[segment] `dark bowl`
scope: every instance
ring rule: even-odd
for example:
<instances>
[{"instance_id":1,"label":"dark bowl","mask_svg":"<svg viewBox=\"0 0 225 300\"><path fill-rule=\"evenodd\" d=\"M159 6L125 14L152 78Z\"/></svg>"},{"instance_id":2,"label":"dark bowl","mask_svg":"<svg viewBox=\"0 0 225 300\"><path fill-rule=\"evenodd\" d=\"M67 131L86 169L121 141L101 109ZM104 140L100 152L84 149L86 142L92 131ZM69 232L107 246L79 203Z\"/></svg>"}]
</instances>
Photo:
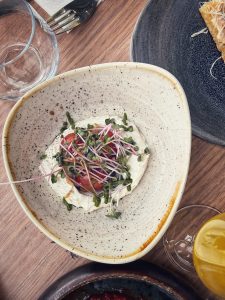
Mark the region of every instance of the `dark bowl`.
<instances>
[{"instance_id":1,"label":"dark bowl","mask_svg":"<svg viewBox=\"0 0 225 300\"><path fill-rule=\"evenodd\" d=\"M189 300L201 299L192 288L188 286L172 274L155 265L142 261L137 262L124 265L106 265L95 263L91 263L78 268L66 274L53 283L39 298L39 300L57 300L61 299L68 300L88 300L90 296L102 294L106 292L109 292L126 295L127 299L134 300Z\"/></svg>"}]
</instances>

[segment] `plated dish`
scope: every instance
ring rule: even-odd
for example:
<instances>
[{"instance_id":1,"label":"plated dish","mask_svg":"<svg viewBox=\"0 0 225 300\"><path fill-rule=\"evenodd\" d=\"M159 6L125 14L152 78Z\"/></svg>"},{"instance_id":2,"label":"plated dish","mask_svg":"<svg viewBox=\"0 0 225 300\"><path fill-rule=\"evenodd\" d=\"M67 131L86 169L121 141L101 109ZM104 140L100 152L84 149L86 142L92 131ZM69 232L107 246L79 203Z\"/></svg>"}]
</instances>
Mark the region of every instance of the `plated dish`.
<instances>
[{"instance_id":1,"label":"plated dish","mask_svg":"<svg viewBox=\"0 0 225 300\"><path fill-rule=\"evenodd\" d=\"M83 208L87 213L105 206L110 208L105 216L115 219L120 217L121 213L118 209L120 200L124 197L132 192L134 188L138 185L147 167L150 151L145 141L143 136L135 124L129 121L125 112L122 119L116 116L110 117L103 117L99 116L76 122L74 121L69 112L66 112L67 121L64 121L57 136L41 157L42 161L40 165L40 169L43 175L51 185L53 190L59 195L69 211L74 207Z\"/></svg>"},{"instance_id":2,"label":"plated dish","mask_svg":"<svg viewBox=\"0 0 225 300\"><path fill-rule=\"evenodd\" d=\"M3 153L6 170L13 189L18 201L33 223L50 238L61 246L78 255L94 260L107 263L125 263L142 257L158 242L169 225L179 204L185 185L189 164L191 140L191 130L189 112L185 95L179 83L170 73L157 67L143 64L129 63L112 63L78 69L58 76L34 89L23 97L14 107L8 117L3 133ZM108 162L103 165L97 165L104 160ZM95 128L98 132L90 133Z\"/></svg>"},{"instance_id":3,"label":"plated dish","mask_svg":"<svg viewBox=\"0 0 225 300\"><path fill-rule=\"evenodd\" d=\"M147 4L138 21L133 34L131 49L131 57L133 61L153 64L161 67L169 71L176 76L181 83L186 93L190 109L192 122L192 129L194 134L210 142L222 145L225 145L225 133L224 129L225 119L225 104L224 100L225 90L224 80L225 76L225 69L223 60L218 58L222 56L218 50L210 33L206 30L206 25L199 10L201 6L201 1L177 0L173 0L169 2L165 0L161 1L152 0ZM224 21L224 15L220 13L217 17ZM223 45L217 43L219 49L223 51ZM224 28L220 26L224 35ZM213 35L218 35L216 30ZM194 35L202 31L202 34ZM209 13L207 19L211 18Z\"/></svg>"}]
</instances>

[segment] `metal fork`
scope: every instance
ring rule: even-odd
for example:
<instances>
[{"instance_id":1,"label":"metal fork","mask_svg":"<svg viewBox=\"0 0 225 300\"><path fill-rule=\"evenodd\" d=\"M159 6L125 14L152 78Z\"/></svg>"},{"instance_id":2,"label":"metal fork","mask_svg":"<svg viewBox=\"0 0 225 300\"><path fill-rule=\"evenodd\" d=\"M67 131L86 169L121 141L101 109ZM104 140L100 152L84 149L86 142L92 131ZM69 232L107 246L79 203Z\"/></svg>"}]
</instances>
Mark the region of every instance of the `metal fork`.
<instances>
[{"instance_id":1,"label":"metal fork","mask_svg":"<svg viewBox=\"0 0 225 300\"><path fill-rule=\"evenodd\" d=\"M55 31L55 34L60 34L66 32L68 33L73 29L82 23L88 20L92 16L101 0L74 0L74 1L70 3L63 8L61 9L47 20L48 25Z\"/></svg>"}]
</instances>

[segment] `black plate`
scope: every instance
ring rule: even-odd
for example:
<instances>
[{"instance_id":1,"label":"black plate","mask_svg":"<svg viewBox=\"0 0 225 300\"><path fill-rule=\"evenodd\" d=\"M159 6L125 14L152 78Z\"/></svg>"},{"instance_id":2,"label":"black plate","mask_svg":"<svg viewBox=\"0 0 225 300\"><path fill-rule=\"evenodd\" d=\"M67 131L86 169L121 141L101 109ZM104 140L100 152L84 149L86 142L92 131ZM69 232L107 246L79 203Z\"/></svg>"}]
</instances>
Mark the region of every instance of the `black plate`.
<instances>
[{"instance_id":1,"label":"black plate","mask_svg":"<svg viewBox=\"0 0 225 300\"><path fill-rule=\"evenodd\" d=\"M153 64L161 67L169 71L176 76L182 85L186 93L188 100L191 113L192 127L194 134L213 143L225 145L225 66L221 60L216 63L212 73L217 77L217 80L210 75L210 68L213 62L221 55L217 50L210 34L201 34L194 38L190 38L192 34L202 29L206 26L199 12L199 1L195 0L152 0L147 5L140 17L136 26L133 36L131 48L131 56L133 61Z\"/></svg>"},{"instance_id":2,"label":"black plate","mask_svg":"<svg viewBox=\"0 0 225 300\"><path fill-rule=\"evenodd\" d=\"M196 300L201 299L193 290L177 278L172 274L156 266L143 261L139 261L134 263L123 265L106 265L95 263L91 263L78 268L63 276L54 283L40 296L39 300L57 300L61 299L68 300L87 300L92 295L100 294L106 292L122 293L128 297L128 299L137 300Z\"/></svg>"}]
</instances>

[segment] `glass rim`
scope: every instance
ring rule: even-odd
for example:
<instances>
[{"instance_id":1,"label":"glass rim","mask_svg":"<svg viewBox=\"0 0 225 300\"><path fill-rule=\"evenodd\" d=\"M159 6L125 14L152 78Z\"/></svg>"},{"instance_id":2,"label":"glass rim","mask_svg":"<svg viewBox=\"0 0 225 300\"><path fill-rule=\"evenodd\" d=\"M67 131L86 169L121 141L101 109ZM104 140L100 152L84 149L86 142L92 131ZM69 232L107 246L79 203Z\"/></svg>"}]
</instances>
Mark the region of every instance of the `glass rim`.
<instances>
[{"instance_id":1,"label":"glass rim","mask_svg":"<svg viewBox=\"0 0 225 300\"><path fill-rule=\"evenodd\" d=\"M186 206L185 206L177 210L176 214L175 215L180 212L184 210L194 208L194 207L201 208L206 208L214 211L220 214L222 212L220 211L216 208L208 205L200 204L191 204Z\"/></svg>"},{"instance_id":2,"label":"glass rim","mask_svg":"<svg viewBox=\"0 0 225 300\"><path fill-rule=\"evenodd\" d=\"M31 18L31 32L28 40L25 46L21 52L14 58L4 63L2 63L0 64L0 68L4 67L12 63L13 63L19 59L29 48L33 39L35 31L35 18L31 7L29 3L28 4L25 0L21 0L25 7L26 7L29 14Z\"/></svg>"}]
</instances>

